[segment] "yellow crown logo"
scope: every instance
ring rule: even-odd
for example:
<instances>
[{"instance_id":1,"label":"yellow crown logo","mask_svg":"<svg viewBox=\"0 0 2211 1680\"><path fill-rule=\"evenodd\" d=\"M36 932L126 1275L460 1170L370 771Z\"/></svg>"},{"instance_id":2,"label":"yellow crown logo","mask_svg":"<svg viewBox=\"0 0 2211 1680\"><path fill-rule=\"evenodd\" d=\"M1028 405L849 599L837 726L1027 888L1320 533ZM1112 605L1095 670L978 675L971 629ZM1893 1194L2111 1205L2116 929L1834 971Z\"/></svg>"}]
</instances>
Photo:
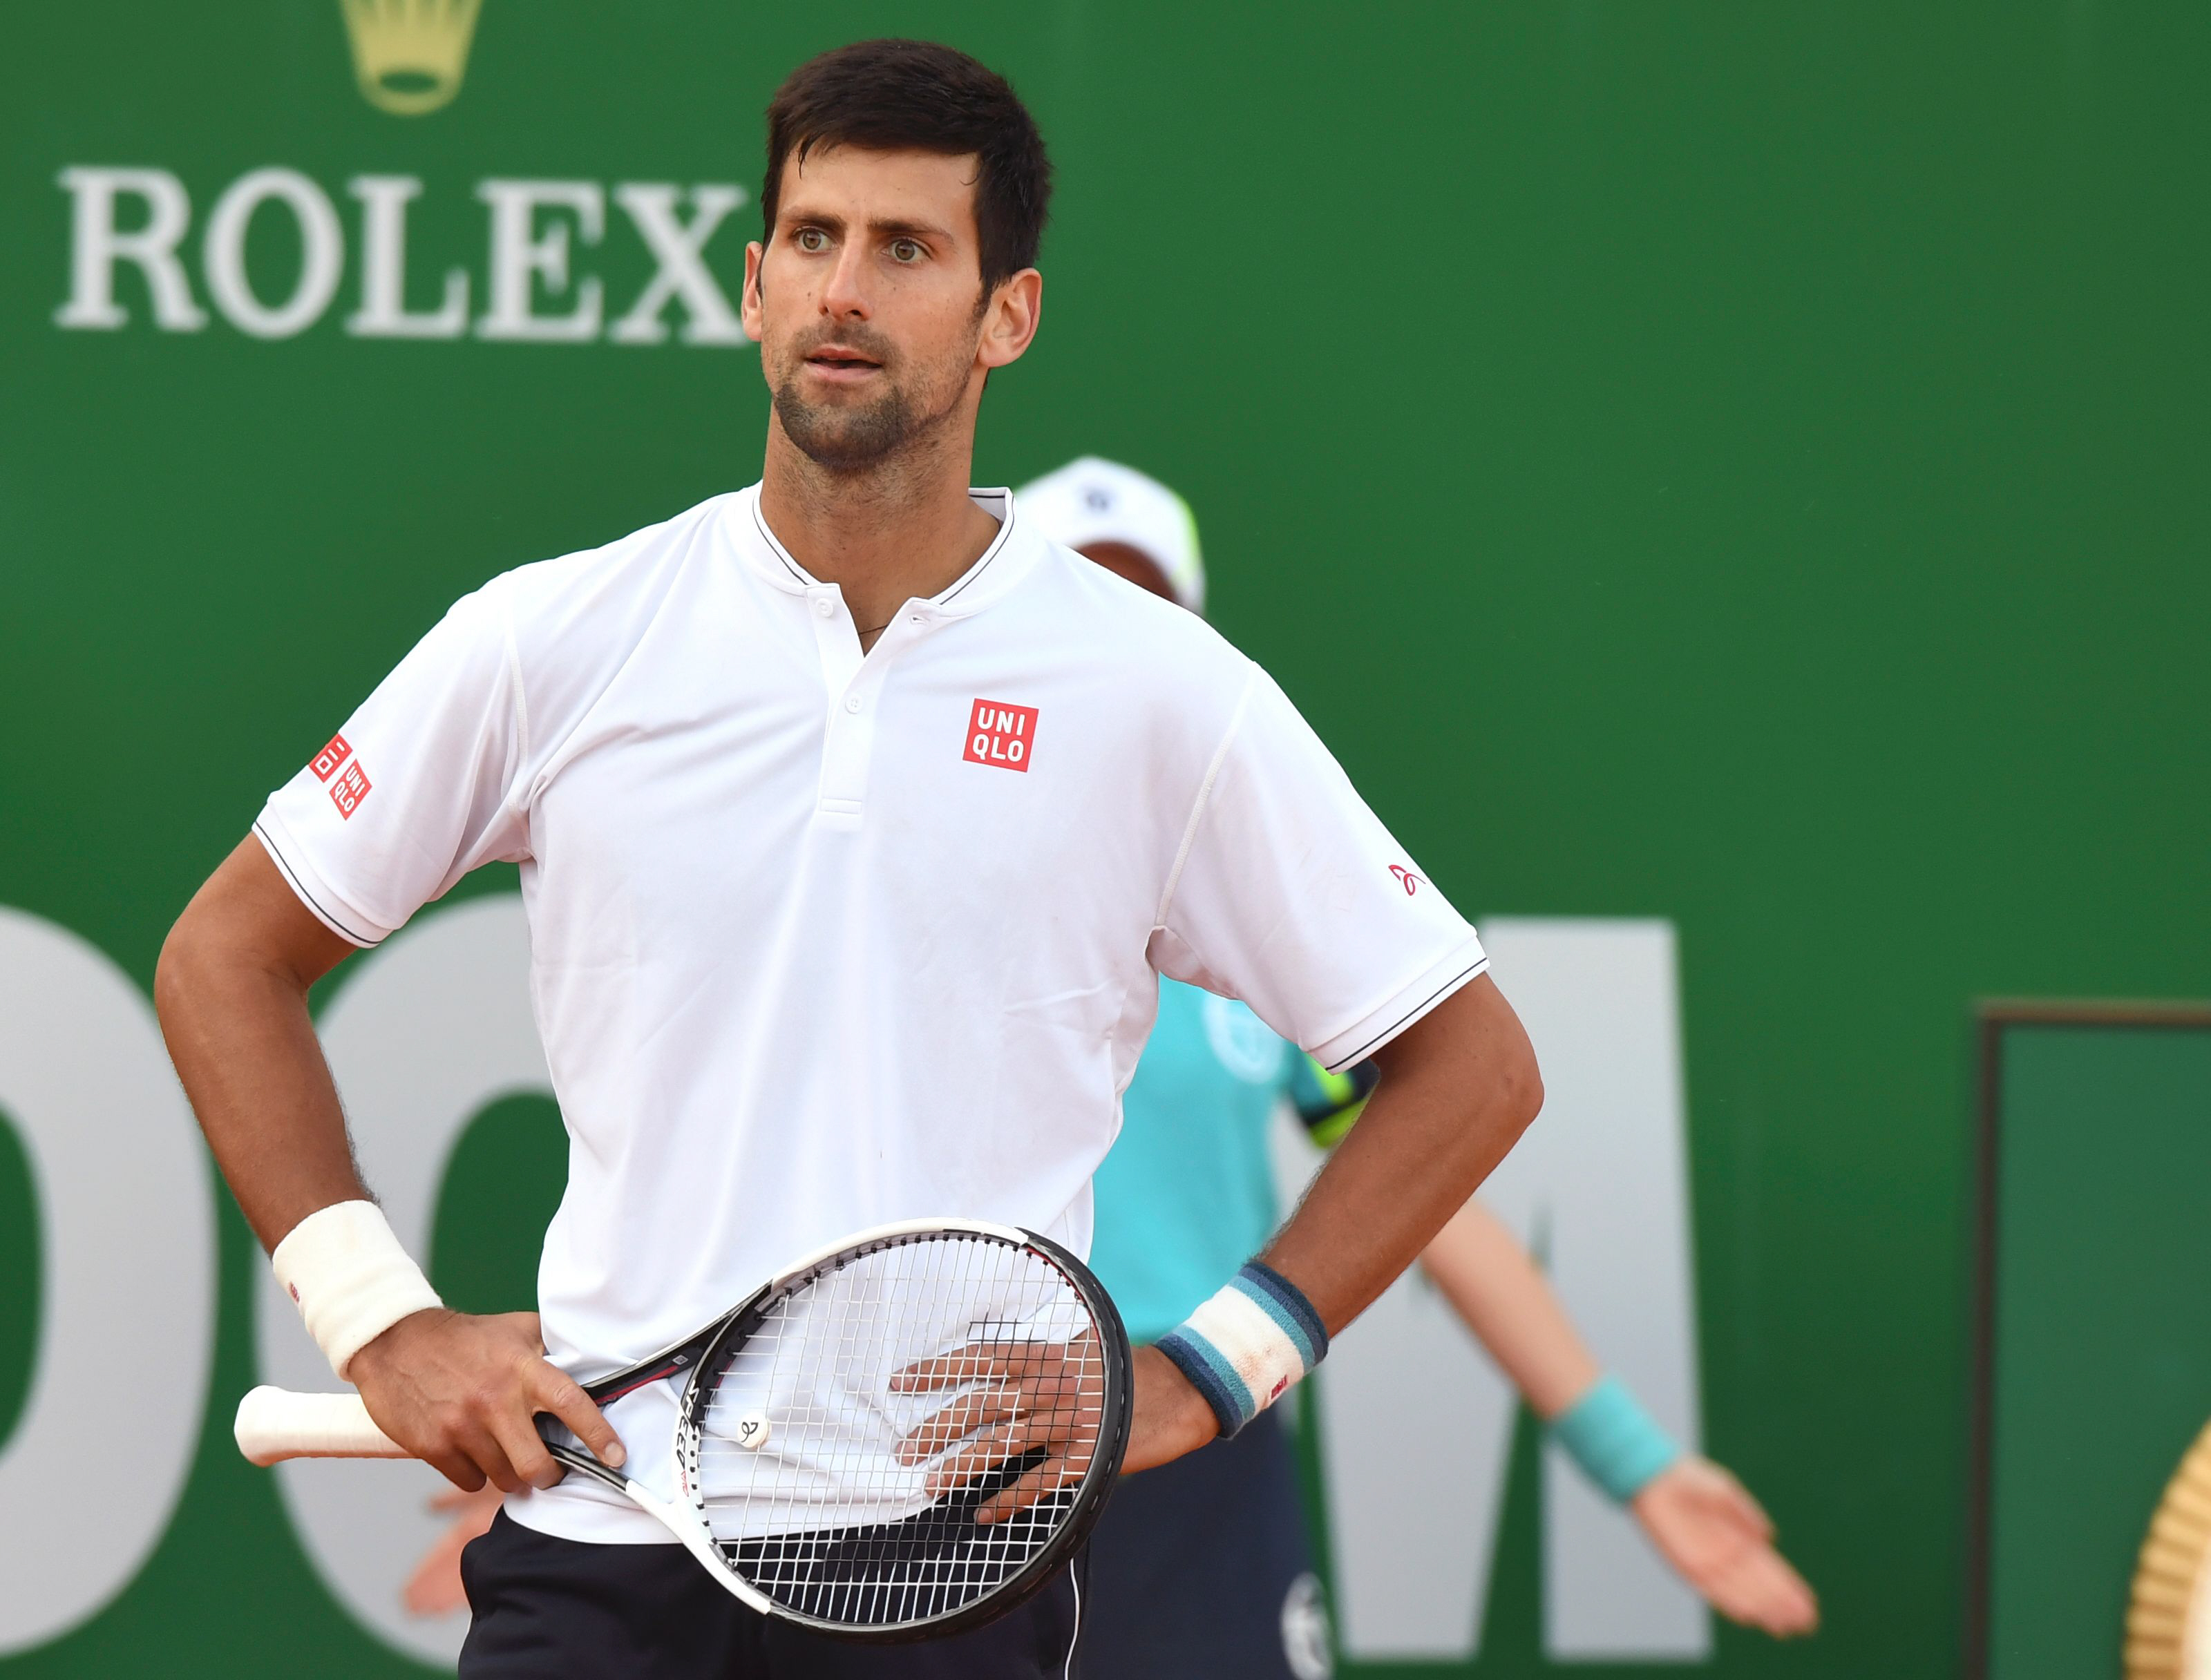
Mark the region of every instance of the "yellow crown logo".
<instances>
[{"instance_id":1,"label":"yellow crown logo","mask_svg":"<svg viewBox=\"0 0 2211 1680\"><path fill-rule=\"evenodd\" d=\"M420 115L444 106L459 92L482 0L341 0L360 89L371 104L391 114Z\"/></svg>"}]
</instances>

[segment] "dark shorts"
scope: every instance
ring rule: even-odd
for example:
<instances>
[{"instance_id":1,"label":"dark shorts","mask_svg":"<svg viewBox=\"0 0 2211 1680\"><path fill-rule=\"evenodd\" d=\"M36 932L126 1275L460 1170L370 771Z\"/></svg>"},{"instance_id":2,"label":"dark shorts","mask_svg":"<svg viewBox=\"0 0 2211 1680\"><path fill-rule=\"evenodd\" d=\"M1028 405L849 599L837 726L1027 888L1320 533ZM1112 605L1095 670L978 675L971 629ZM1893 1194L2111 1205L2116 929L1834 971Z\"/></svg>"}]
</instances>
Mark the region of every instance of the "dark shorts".
<instances>
[{"instance_id":1,"label":"dark shorts","mask_svg":"<svg viewBox=\"0 0 2211 1680\"><path fill-rule=\"evenodd\" d=\"M677 1545L607 1545L560 1539L524 1527L500 1513L490 1530L463 1551L461 1571L474 1617L457 1666L462 1680L1069 1680L1080 1610L1076 1574L1066 1572L1024 1604L988 1627L933 1641L887 1647L838 1641L763 1617L738 1602Z\"/></svg>"},{"instance_id":2,"label":"dark shorts","mask_svg":"<svg viewBox=\"0 0 2211 1680\"><path fill-rule=\"evenodd\" d=\"M1081 1645L1084 1680L1321 1680L1330 1672L1327 1613L1311 1559L1292 1454L1279 1414L1266 1411L1238 1435L1166 1465L1128 1478L1118 1488L1090 1541Z\"/></svg>"}]
</instances>

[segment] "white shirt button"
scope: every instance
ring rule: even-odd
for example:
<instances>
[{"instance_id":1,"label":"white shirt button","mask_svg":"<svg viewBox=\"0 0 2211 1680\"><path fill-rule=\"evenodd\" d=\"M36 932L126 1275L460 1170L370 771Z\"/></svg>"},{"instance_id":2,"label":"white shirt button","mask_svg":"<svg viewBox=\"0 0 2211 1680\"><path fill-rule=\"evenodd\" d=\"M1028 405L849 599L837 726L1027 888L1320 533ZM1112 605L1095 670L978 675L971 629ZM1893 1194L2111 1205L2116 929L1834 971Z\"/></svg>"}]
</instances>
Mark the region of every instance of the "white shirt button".
<instances>
[{"instance_id":1,"label":"white shirt button","mask_svg":"<svg viewBox=\"0 0 2211 1680\"><path fill-rule=\"evenodd\" d=\"M845 709L850 713L857 714L862 709L862 699L857 694L846 695L845 701Z\"/></svg>"},{"instance_id":2,"label":"white shirt button","mask_svg":"<svg viewBox=\"0 0 2211 1680\"><path fill-rule=\"evenodd\" d=\"M835 609L833 602L827 596L817 596L815 601L815 608L818 615L826 619L833 616Z\"/></svg>"}]
</instances>

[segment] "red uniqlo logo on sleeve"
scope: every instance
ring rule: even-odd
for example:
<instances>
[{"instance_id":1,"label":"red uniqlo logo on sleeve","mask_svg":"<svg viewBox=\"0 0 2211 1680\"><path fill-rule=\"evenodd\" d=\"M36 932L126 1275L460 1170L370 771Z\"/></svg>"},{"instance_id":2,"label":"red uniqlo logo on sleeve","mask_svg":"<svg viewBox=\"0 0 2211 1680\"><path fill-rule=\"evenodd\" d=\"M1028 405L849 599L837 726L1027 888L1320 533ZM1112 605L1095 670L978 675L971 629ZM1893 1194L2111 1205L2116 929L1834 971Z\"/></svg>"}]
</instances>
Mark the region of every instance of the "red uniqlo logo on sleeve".
<instances>
[{"instance_id":1,"label":"red uniqlo logo on sleeve","mask_svg":"<svg viewBox=\"0 0 2211 1680\"><path fill-rule=\"evenodd\" d=\"M974 702L963 757L968 761L1026 772L1029 767L1039 714L1037 709L978 699Z\"/></svg>"},{"instance_id":2,"label":"red uniqlo logo on sleeve","mask_svg":"<svg viewBox=\"0 0 2211 1680\"><path fill-rule=\"evenodd\" d=\"M371 791L371 785L357 759L348 766L329 789L330 795L342 818L348 819Z\"/></svg>"},{"instance_id":3,"label":"red uniqlo logo on sleeve","mask_svg":"<svg viewBox=\"0 0 2211 1680\"><path fill-rule=\"evenodd\" d=\"M311 761L310 768L320 781L327 783L332 776L351 754L352 749L342 734L336 735Z\"/></svg>"}]
</instances>

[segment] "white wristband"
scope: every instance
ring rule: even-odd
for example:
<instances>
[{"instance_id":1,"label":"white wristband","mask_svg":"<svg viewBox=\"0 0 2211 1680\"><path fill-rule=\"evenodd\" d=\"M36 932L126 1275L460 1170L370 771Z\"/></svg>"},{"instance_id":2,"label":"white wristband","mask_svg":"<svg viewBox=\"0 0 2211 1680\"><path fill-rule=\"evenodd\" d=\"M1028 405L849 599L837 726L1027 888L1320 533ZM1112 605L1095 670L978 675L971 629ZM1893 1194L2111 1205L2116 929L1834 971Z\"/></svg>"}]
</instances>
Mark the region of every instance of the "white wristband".
<instances>
[{"instance_id":1,"label":"white wristband","mask_svg":"<svg viewBox=\"0 0 2211 1680\"><path fill-rule=\"evenodd\" d=\"M278 1243L270 1258L275 1275L299 1306L307 1329L342 1381L354 1354L395 1323L415 1312L444 1305L426 1277L397 1240L379 1207L368 1200L351 1200L326 1206L304 1218Z\"/></svg>"}]
</instances>

